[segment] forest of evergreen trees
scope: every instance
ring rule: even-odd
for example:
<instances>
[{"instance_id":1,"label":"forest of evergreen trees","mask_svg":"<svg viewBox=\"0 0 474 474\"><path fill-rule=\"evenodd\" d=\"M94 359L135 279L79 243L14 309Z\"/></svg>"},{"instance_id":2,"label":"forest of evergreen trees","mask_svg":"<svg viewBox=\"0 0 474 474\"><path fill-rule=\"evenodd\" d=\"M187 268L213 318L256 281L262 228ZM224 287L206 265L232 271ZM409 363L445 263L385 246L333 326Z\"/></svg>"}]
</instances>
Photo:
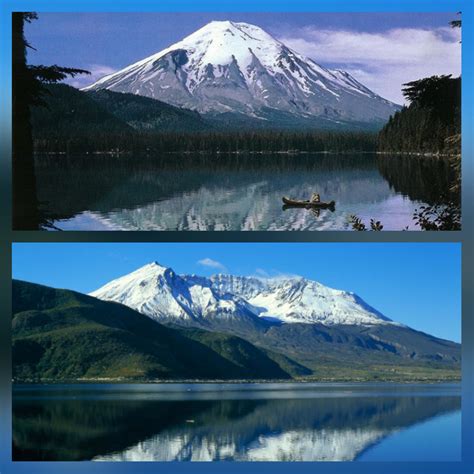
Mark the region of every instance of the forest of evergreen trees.
<instances>
[{"instance_id":1,"label":"forest of evergreen trees","mask_svg":"<svg viewBox=\"0 0 474 474\"><path fill-rule=\"evenodd\" d=\"M378 150L388 152L427 153L454 154L460 153L460 140L453 139L461 133L461 77L453 78L449 76L433 76L406 84L403 93L411 104L394 114L378 135Z\"/></svg>"},{"instance_id":2,"label":"forest of evergreen trees","mask_svg":"<svg viewBox=\"0 0 474 474\"><path fill-rule=\"evenodd\" d=\"M279 130L222 128L207 122L198 115L146 98L138 98L129 94L106 92L87 94L66 85L51 85L44 88L48 94L43 97L47 107L33 107L32 112L32 125L35 151L55 153L140 152L202 152L219 153L252 152L362 152L381 151L385 152L459 154L460 148L461 114L460 109L461 79L448 76L435 76L407 83L402 91L411 104L395 113L379 133L367 131L319 130Z\"/></svg>"},{"instance_id":3,"label":"forest of evergreen trees","mask_svg":"<svg viewBox=\"0 0 474 474\"><path fill-rule=\"evenodd\" d=\"M236 131L224 132L203 132L181 133L165 132L161 133L129 132L114 133L97 131L94 135L59 136L35 137L35 151L39 153L86 153L109 152L117 153L132 152L168 152L185 153L198 152L221 153L242 153L251 152L255 153L288 152L345 152L376 151L376 134L368 132L344 132L310 131L305 132L291 131L274 131L240 132Z\"/></svg>"},{"instance_id":4,"label":"forest of evergreen trees","mask_svg":"<svg viewBox=\"0 0 474 474\"><path fill-rule=\"evenodd\" d=\"M31 120L35 151L54 153L86 153L111 152L115 153L138 152L159 153L206 152L213 153L258 152L343 152L376 151L376 133L371 131L308 129L273 129L227 126L203 118L197 113L177 108L153 99L108 91L87 93L63 84L44 85L46 93L44 100L47 107L32 107Z\"/></svg>"}]
</instances>

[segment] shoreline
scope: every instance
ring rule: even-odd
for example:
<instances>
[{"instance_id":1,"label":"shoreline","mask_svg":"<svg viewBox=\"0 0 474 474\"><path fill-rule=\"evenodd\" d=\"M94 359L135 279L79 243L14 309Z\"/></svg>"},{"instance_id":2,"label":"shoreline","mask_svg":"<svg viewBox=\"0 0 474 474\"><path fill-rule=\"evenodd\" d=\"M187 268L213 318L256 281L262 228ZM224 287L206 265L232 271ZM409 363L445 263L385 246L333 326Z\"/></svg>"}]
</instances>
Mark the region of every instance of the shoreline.
<instances>
[{"instance_id":1,"label":"shoreline","mask_svg":"<svg viewBox=\"0 0 474 474\"><path fill-rule=\"evenodd\" d=\"M281 379L267 380L263 379L257 380L218 380L183 379L165 380L156 379L146 380L131 380L116 378L94 378L67 380L50 380L44 379L40 381L18 381L12 380L12 387L32 385L37 386L72 385L92 385L90 386L105 384L150 385L171 385L175 384L202 385L261 385L281 384L299 386L314 384L331 386L332 384L365 385L384 385L391 384L402 385L421 384L425 385L448 384L452 383L459 384L462 382L462 377L450 379L438 379L390 380L295 380Z\"/></svg>"},{"instance_id":2,"label":"shoreline","mask_svg":"<svg viewBox=\"0 0 474 474\"><path fill-rule=\"evenodd\" d=\"M150 156L154 153L162 155L254 155L285 155L289 156L304 155L384 155L413 156L431 158L461 158L460 154L453 154L430 152L376 151L347 150L341 151L306 151L294 150L262 151L244 150L236 151L225 151L197 150L195 151L159 151L153 152L147 151L100 151L77 153L69 153L65 151L55 152L34 152L34 157L49 156L66 156L70 157L87 155L96 156L106 155L119 157L137 154L146 156Z\"/></svg>"}]
</instances>

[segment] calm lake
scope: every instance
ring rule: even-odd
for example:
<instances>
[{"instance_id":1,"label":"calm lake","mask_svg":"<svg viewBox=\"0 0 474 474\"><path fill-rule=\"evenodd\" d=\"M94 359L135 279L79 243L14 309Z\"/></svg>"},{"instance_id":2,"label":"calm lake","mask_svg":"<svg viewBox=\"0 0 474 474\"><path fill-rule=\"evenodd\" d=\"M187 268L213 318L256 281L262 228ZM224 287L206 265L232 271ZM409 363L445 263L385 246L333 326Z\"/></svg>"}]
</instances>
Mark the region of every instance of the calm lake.
<instances>
[{"instance_id":1,"label":"calm lake","mask_svg":"<svg viewBox=\"0 0 474 474\"><path fill-rule=\"evenodd\" d=\"M448 191L450 184L450 172L447 160L438 158L365 154L235 155L176 155L160 157L128 156L38 156L36 160L37 191L42 213L53 227L66 230L350 230L349 217L355 214L367 223L373 218L382 222L385 230L416 229L412 218L415 210L424 204L433 202ZM282 196L306 200L314 192L320 193L322 201L336 201L335 211L327 210L315 211L299 208L283 209Z\"/></svg>"},{"instance_id":2,"label":"calm lake","mask_svg":"<svg viewBox=\"0 0 474 474\"><path fill-rule=\"evenodd\" d=\"M357 384L345 383L323 384L269 383L263 384L124 384L15 386L13 390L13 461L26 460L169 461L459 461L461 457L461 384Z\"/></svg>"}]
</instances>

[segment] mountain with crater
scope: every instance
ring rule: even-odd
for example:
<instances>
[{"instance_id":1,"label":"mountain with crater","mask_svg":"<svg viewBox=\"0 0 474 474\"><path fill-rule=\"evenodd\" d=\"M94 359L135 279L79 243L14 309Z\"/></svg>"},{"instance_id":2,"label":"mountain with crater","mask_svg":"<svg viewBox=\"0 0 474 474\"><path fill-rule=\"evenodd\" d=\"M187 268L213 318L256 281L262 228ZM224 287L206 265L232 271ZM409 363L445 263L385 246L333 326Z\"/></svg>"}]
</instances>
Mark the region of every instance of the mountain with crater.
<instances>
[{"instance_id":1,"label":"mountain with crater","mask_svg":"<svg viewBox=\"0 0 474 474\"><path fill-rule=\"evenodd\" d=\"M107 301L114 301L130 307L158 321L173 322L184 325L206 324L213 321L219 324L225 321L248 322L257 326L266 322L321 324L329 326L342 325L370 326L375 325L395 325L400 326L366 303L354 293L333 289L302 277L270 278L245 277L220 274L208 278L195 275L178 275L170 268L153 261L129 274L112 281L89 295Z\"/></svg>"},{"instance_id":2,"label":"mountain with crater","mask_svg":"<svg viewBox=\"0 0 474 474\"><path fill-rule=\"evenodd\" d=\"M314 367L319 364L360 364L367 363L436 364L454 366L460 363L460 345L416 330L389 318L352 292L330 288L318 282L299 276L268 278L247 277L219 274L208 278L196 275L181 275L155 261L110 282L89 295L99 299L123 304L162 324L174 327L195 328L238 336L259 347L277 351L306 366Z\"/></svg>"},{"instance_id":3,"label":"mountain with crater","mask_svg":"<svg viewBox=\"0 0 474 474\"><path fill-rule=\"evenodd\" d=\"M365 380L420 381L458 380L460 375L461 348L459 344L432 336L391 320L354 293L331 288L304 277L255 278L220 274L209 278L196 275L179 275L170 268L153 262L110 282L90 295L14 280L12 298L12 337L13 377L16 382L128 380L230 380L309 378L319 380Z\"/></svg>"}]
</instances>

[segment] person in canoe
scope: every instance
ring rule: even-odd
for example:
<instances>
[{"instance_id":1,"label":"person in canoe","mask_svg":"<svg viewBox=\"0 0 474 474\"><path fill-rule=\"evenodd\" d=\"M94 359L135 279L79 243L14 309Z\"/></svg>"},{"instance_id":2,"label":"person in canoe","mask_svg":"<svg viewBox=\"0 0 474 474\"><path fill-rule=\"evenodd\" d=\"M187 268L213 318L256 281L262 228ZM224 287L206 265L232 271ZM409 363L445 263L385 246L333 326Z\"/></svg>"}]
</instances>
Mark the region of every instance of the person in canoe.
<instances>
[{"instance_id":1,"label":"person in canoe","mask_svg":"<svg viewBox=\"0 0 474 474\"><path fill-rule=\"evenodd\" d=\"M318 193L312 193L312 195L310 201L312 203L320 203L320 194ZM314 208L310 211L317 217L315 218L319 218L320 214L320 209L318 208Z\"/></svg>"},{"instance_id":2,"label":"person in canoe","mask_svg":"<svg viewBox=\"0 0 474 474\"><path fill-rule=\"evenodd\" d=\"M292 199L285 197L282 198L285 208L294 207L303 207L308 209L319 208L324 209L328 209L334 212L335 206L335 201L325 202L321 201L319 193L312 193L311 198L308 200L304 201Z\"/></svg>"}]
</instances>

